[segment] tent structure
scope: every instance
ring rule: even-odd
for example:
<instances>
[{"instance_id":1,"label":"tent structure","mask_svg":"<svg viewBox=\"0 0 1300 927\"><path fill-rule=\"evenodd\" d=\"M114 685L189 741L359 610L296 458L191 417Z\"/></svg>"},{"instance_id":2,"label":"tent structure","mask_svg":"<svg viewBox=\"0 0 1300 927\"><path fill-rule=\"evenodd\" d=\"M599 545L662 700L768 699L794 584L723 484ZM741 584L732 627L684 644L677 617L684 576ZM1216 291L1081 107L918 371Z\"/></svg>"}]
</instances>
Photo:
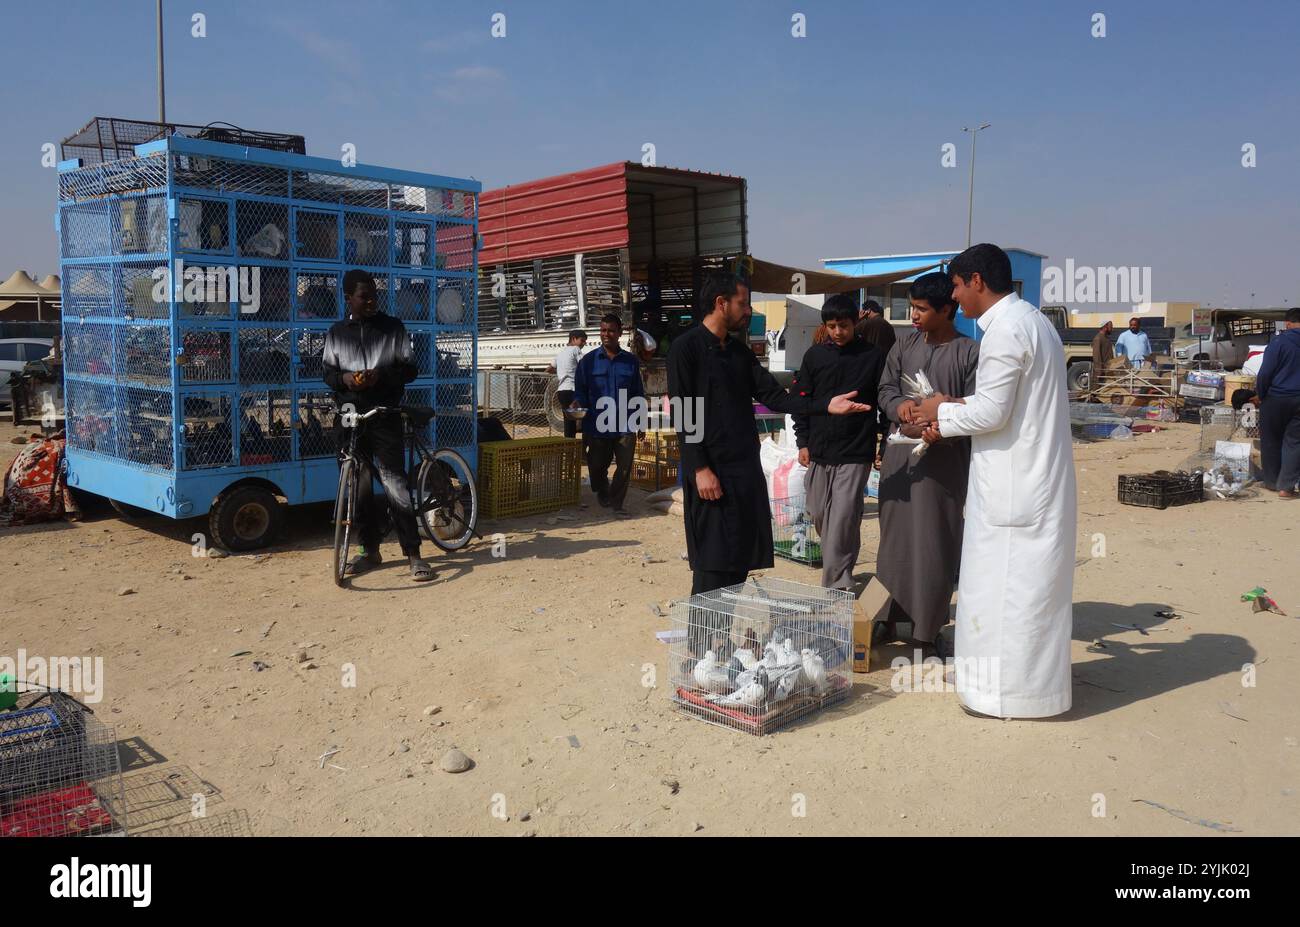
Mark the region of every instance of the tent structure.
<instances>
[{"instance_id":1,"label":"tent structure","mask_svg":"<svg viewBox=\"0 0 1300 927\"><path fill-rule=\"evenodd\" d=\"M57 285L52 289L35 281L25 271L17 270L0 286L0 321L57 321L61 313L61 294ZM54 279L57 284L57 278L51 275L46 280Z\"/></svg>"}]
</instances>

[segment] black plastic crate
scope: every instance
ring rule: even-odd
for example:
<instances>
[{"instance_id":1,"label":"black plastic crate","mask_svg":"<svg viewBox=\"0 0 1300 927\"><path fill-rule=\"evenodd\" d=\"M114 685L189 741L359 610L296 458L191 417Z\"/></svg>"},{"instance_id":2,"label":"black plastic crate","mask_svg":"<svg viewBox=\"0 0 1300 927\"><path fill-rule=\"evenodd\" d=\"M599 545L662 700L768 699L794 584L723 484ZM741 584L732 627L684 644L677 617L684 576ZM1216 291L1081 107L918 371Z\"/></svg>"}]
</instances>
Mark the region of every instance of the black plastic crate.
<instances>
[{"instance_id":1,"label":"black plastic crate","mask_svg":"<svg viewBox=\"0 0 1300 927\"><path fill-rule=\"evenodd\" d=\"M1149 474L1125 474L1118 477L1118 501L1123 504L1160 509L1203 501L1203 475L1201 471L1171 473L1167 471L1157 471Z\"/></svg>"}]
</instances>

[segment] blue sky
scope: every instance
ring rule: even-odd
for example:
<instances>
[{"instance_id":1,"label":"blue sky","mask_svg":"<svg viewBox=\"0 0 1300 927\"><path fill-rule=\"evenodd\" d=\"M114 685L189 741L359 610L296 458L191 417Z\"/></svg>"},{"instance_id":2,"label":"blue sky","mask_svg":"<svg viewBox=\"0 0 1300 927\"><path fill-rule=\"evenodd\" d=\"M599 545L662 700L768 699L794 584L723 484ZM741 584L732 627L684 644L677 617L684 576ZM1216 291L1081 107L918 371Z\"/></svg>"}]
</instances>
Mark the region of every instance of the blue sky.
<instances>
[{"instance_id":1,"label":"blue sky","mask_svg":"<svg viewBox=\"0 0 1300 927\"><path fill-rule=\"evenodd\" d=\"M659 163L746 176L752 249L761 258L813 266L817 258L958 248L965 240L968 140L959 129L976 121L993 123L979 138L974 237L1044 252L1054 264L1151 266L1154 298L1247 306L1297 304L1300 239L1300 4L1292 2L1091 2L779 3L657 0L653 3L489 2L166 0L168 118L182 123L226 120L249 128L303 133L311 155L336 156L351 142L360 161L475 178L492 187L623 159L639 160L643 143L654 143ZM93 115L156 116L152 1L64 2L10 8L0 152L0 274L19 266L40 275L57 270L54 171L40 166L40 145L67 136ZM190 15L206 13L207 38L192 38ZM791 14L807 16L807 38L791 37ZM957 144L957 167L941 167L941 145ZM506 38L490 37L491 15L506 14ZM1106 38L1090 35L1095 12L1106 14ZM1256 145L1257 167L1241 166L1244 143Z\"/></svg>"}]
</instances>

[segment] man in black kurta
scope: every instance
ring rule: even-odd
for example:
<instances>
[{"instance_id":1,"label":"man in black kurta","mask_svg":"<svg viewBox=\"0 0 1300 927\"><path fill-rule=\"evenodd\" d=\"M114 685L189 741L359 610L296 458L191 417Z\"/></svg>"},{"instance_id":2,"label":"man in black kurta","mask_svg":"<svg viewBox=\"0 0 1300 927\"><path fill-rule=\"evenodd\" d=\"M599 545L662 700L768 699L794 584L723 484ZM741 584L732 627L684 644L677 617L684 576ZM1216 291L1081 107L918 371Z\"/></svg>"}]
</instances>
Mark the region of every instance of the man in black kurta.
<instances>
[{"instance_id":1,"label":"man in black kurta","mask_svg":"<svg viewBox=\"0 0 1300 927\"><path fill-rule=\"evenodd\" d=\"M704 316L700 323L672 342L668 360L669 395L675 404L683 480L683 505L688 557L693 574L692 595L744 582L749 571L773 566L773 542L766 485L760 462L758 436L752 403L756 400L774 411L795 414L853 414L869 412L870 406L851 401L856 392L818 399L791 395L781 387L744 342L727 336L748 327L750 310L748 286L732 277L720 275L709 278L703 288Z\"/></svg>"}]
</instances>

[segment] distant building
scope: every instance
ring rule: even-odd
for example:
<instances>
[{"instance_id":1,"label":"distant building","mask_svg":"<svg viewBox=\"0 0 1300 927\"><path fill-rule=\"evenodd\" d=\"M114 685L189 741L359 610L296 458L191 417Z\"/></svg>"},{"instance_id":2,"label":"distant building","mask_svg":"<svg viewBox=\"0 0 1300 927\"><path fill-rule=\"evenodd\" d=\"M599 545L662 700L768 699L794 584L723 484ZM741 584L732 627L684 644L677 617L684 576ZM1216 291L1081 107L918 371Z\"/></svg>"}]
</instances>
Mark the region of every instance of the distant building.
<instances>
[{"instance_id":1,"label":"distant building","mask_svg":"<svg viewBox=\"0 0 1300 927\"><path fill-rule=\"evenodd\" d=\"M1123 309L1082 312L1071 310L1069 323L1071 327L1084 328L1098 328L1108 320L1118 328L1126 327L1130 318L1163 318L1165 327L1180 328L1193 320L1194 310L1200 307L1201 303L1191 302L1164 302L1138 303Z\"/></svg>"},{"instance_id":2,"label":"distant building","mask_svg":"<svg viewBox=\"0 0 1300 927\"><path fill-rule=\"evenodd\" d=\"M868 275L908 269L929 264L946 263L959 253L961 249L952 251L925 252L827 259L821 259L827 269L851 275ZM1035 305L1040 305L1042 268L1046 255L1020 248L1005 248L1011 262L1014 288L1022 297ZM882 286L869 288L862 294L864 300L873 299L884 308L886 318L895 326L906 327L910 324L910 305L907 294L912 276L905 280ZM958 312L958 329L969 335L974 335L974 323Z\"/></svg>"}]
</instances>

